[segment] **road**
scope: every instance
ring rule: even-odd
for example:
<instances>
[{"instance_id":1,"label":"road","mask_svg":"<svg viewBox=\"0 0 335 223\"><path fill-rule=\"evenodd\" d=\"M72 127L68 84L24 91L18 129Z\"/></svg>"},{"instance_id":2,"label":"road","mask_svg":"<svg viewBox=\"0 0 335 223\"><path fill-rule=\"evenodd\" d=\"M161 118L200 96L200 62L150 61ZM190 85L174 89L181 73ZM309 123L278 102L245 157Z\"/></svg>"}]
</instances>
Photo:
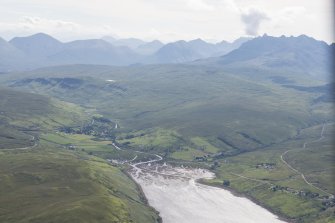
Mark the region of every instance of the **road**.
<instances>
[{"instance_id":1,"label":"road","mask_svg":"<svg viewBox=\"0 0 335 223\"><path fill-rule=\"evenodd\" d=\"M38 144L38 140L35 139L35 136L31 136L31 139L29 140L34 141L34 145L30 146L17 148L7 149L3 149L0 151L4 151L19 150L24 150L31 149L35 148Z\"/></svg>"},{"instance_id":2,"label":"road","mask_svg":"<svg viewBox=\"0 0 335 223\"><path fill-rule=\"evenodd\" d=\"M163 157L157 154L153 154L140 151L134 151L134 152L143 154L155 156L157 158L155 159L150 159L152 160L137 162L139 163L130 164L136 171L137 177L139 173L139 172L146 169L144 169L137 167L139 165L152 163L157 162L163 160ZM112 142L112 144L116 149L122 151L120 150L124 150L118 146L117 146L115 142ZM129 163L135 161L137 159L137 155L131 160L123 162L124 163ZM116 123L115 128L117 128L117 124Z\"/></svg>"},{"instance_id":3,"label":"road","mask_svg":"<svg viewBox=\"0 0 335 223\"><path fill-rule=\"evenodd\" d=\"M334 195L316 186L312 183L306 179L305 175L298 170L291 166L285 159L285 155L292 151L297 150L297 149L290 149L282 153L280 157L282 162L289 168L293 171L300 175L302 175L301 176L305 183L314 188L332 197L334 197ZM321 130L320 137L317 139L313 141L309 142L304 142L303 147L298 149L305 149L306 149L307 145L313 143L321 141L324 137L323 135L326 127L326 123L324 123Z\"/></svg>"},{"instance_id":4,"label":"road","mask_svg":"<svg viewBox=\"0 0 335 223\"><path fill-rule=\"evenodd\" d=\"M141 171L151 172L157 174L165 176L177 177L181 178L190 179L189 177L182 176L174 174L172 174L160 173L160 172L149 169L137 167L140 165L147 164L149 164L163 160L163 157L157 154L148 153L140 151L135 151L133 152L149 155L157 157L155 158L147 161L143 161L135 163L130 163L136 160L138 156L136 154L135 157L131 160L130 160L122 162L122 164L129 163L130 166L134 168L135 172L135 177L138 177ZM112 145L118 150L124 150L115 144L115 142L113 142Z\"/></svg>"},{"instance_id":5,"label":"road","mask_svg":"<svg viewBox=\"0 0 335 223\"><path fill-rule=\"evenodd\" d=\"M285 155L286 155L290 152L297 149L289 149L282 153L280 157L282 162L289 168L301 176L305 183L314 188L330 196L330 197L334 197L334 195L316 186L312 183L308 181L303 173L291 166L285 159ZM150 155L156 156L158 158L147 161L139 162L134 164L130 164L136 171L136 175L137 177L141 170L145 171L149 171L159 174L162 174L158 172L142 168L139 168L138 165L145 164L147 164L157 162L163 160L163 159L160 155L147 153L140 151L133 151L135 152ZM327 123L323 124L319 138L313 141L309 142L304 142L303 146L299 149L306 149L306 148L308 144L318 142L320 141L325 137L323 136ZM251 178L241 175L234 173L230 173L232 174L239 177L263 183L271 184L270 182L262 180ZM118 147L113 141L112 145L118 150L123 150L119 147ZM129 162L129 163L134 161L137 157L136 155L132 160L124 162L126 163Z\"/></svg>"}]
</instances>

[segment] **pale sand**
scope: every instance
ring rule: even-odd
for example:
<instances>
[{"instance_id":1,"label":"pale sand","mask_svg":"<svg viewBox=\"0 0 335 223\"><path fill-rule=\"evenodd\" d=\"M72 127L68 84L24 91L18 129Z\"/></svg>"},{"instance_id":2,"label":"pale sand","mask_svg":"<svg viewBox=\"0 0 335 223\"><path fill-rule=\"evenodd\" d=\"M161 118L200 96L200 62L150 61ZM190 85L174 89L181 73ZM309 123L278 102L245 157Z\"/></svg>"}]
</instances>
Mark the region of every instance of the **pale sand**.
<instances>
[{"instance_id":1,"label":"pale sand","mask_svg":"<svg viewBox=\"0 0 335 223\"><path fill-rule=\"evenodd\" d=\"M284 223L276 216L260 206L245 198L235 196L227 190L203 185L194 182L196 179L213 177L213 174L207 171L196 169L187 169L167 167L158 167L141 166L144 168L149 168L154 172L146 172L142 171L140 175L136 177L134 173L132 174L135 179L141 186L148 200L150 205L159 211L164 223L255 223ZM169 174L187 177L187 178L168 176ZM156 174L155 171L166 175Z\"/></svg>"}]
</instances>

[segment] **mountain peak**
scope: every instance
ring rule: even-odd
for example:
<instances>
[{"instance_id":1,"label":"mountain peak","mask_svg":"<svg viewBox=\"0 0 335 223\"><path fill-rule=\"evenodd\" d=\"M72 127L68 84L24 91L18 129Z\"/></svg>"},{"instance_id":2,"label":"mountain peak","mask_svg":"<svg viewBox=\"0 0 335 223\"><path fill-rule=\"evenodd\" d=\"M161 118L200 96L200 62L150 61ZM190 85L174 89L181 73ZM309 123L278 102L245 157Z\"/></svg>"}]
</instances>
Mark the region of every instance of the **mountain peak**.
<instances>
[{"instance_id":1,"label":"mountain peak","mask_svg":"<svg viewBox=\"0 0 335 223\"><path fill-rule=\"evenodd\" d=\"M16 37L8 42L28 55L31 55L41 57L47 56L57 52L61 49L63 44L59 41L51 36L48 35L44 33L38 33L33 35L24 37Z\"/></svg>"},{"instance_id":2,"label":"mountain peak","mask_svg":"<svg viewBox=\"0 0 335 223\"><path fill-rule=\"evenodd\" d=\"M266 69L290 70L290 72L303 73L313 75L327 76L329 73L329 69L331 62L331 49L329 45L322 41L319 41L306 35L302 35L295 37L292 36L288 37L283 36L279 37L276 37L265 35L253 39L243 44L237 49L223 56L219 61L220 64L235 64L241 67L243 66L247 66L251 69L252 66L259 67Z\"/></svg>"},{"instance_id":3,"label":"mountain peak","mask_svg":"<svg viewBox=\"0 0 335 223\"><path fill-rule=\"evenodd\" d=\"M164 44L160 41L158 40L154 40L148 43L149 44L159 44L163 45Z\"/></svg>"},{"instance_id":4,"label":"mountain peak","mask_svg":"<svg viewBox=\"0 0 335 223\"><path fill-rule=\"evenodd\" d=\"M1 37L0 38L0 44L7 44L8 42L4 39Z\"/></svg>"},{"instance_id":5,"label":"mountain peak","mask_svg":"<svg viewBox=\"0 0 335 223\"><path fill-rule=\"evenodd\" d=\"M198 38L190 41L188 42L190 43L208 43L200 38Z\"/></svg>"},{"instance_id":6,"label":"mountain peak","mask_svg":"<svg viewBox=\"0 0 335 223\"><path fill-rule=\"evenodd\" d=\"M15 37L8 42L13 43L20 41L27 41L25 40L32 41L44 41L55 42L60 43L60 41L49 35L44 33L37 33L32 35L23 37Z\"/></svg>"}]
</instances>

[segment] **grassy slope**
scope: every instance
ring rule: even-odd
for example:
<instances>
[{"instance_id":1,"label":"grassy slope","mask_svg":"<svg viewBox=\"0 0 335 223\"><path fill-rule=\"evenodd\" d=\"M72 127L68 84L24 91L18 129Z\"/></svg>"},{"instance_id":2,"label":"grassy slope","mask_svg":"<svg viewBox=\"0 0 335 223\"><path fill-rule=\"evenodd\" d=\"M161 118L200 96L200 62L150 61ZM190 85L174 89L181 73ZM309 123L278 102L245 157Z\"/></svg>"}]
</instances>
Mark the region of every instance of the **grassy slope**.
<instances>
[{"instance_id":1,"label":"grassy slope","mask_svg":"<svg viewBox=\"0 0 335 223\"><path fill-rule=\"evenodd\" d=\"M128 68L113 68L94 66L73 66L44 69L30 73L11 75L12 81L4 77L6 84L22 89L51 95L86 106L96 108L101 112L110 117L118 120L123 128L132 131L158 127L177 131L186 137L205 137L224 150L231 150L229 143L240 149L253 149L263 145L281 141L295 135L298 129L330 118L331 114L324 109L310 108L311 101L322 94L315 92L304 92L283 87L279 84L274 83L265 78L256 80L210 68L180 65L172 66L151 66ZM30 83L18 83L12 80L23 79L27 78L46 77L73 77L84 81L81 85L71 88L65 88L60 85L47 85L36 82ZM308 82L305 77L295 81L297 85ZM110 79L116 81L111 83L106 81ZM219 137L224 141L215 139Z\"/></svg>"},{"instance_id":2,"label":"grassy slope","mask_svg":"<svg viewBox=\"0 0 335 223\"><path fill-rule=\"evenodd\" d=\"M102 159L89 155L85 152L79 151L69 151L57 145L62 138L48 137L55 140L57 144L47 141L44 136L56 135L55 128L65 125L77 125L88 118L80 107L38 95L18 92L2 88L0 96L2 127L1 125L0 176L0 222L7 222L148 222L156 222L158 218L157 214L152 208L148 207L137 186L129 177L118 168L112 166ZM86 139L85 144L92 146L91 150L96 150L97 145L89 137L77 135L79 139ZM30 136L40 137L39 145L30 149L15 149L33 145L34 143Z\"/></svg>"},{"instance_id":3,"label":"grassy slope","mask_svg":"<svg viewBox=\"0 0 335 223\"><path fill-rule=\"evenodd\" d=\"M1 141L0 148L17 148L32 144L31 140L32 136L37 134L40 131L47 131L51 130L55 127L77 123L87 118L87 116L81 108L72 104L34 94L20 92L7 89L0 89L0 121L1 125L0 127L1 131L0 138Z\"/></svg>"},{"instance_id":4,"label":"grassy slope","mask_svg":"<svg viewBox=\"0 0 335 223\"><path fill-rule=\"evenodd\" d=\"M157 217L154 211L150 208L144 205L143 201L138 192L137 187L134 182L127 177L120 169L110 166L106 161L92 157L83 154L71 153L67 151L56 151L47 145L42 144L40 148L32 151L6 152L0 155L1 176L0 197L0 221L3 222L155 222Z\"/></svg>"},{"instance_id":5,"label":"grassy slope","mask_svg":"<svg viewBox=\"0 0 335 223\"><path fill-rule=\"evenodd\" d=\"M220 161L220 166L216 168L217 178L208 182L213 185L222 186L223 180L230 180L230 186L233 190L247 195L274 211L291 219L299 219L303 222L313 222L318 219L321 222L331 222L335 220L333 207L324 212L322 208L321 200L308 198L279 190L275 191L270 190L271 186L277 185L283 187L288 187L297 191L309 191L326 195L318 190L306 184L300 175L288 168L280 159L280 155L288 149L295 149L288 156L288 160L291 165L301 171L309 181L329 192L334 194L334 169L333 165L334 159L332 135L334 130L332 125L328 125L325 133L325 137L322 141L314 143L308 145L306 149L301 149L303 143L317 139L320 135L321 126L314 127L306 129L297 139L293 139L281 144L271 147L266 150L261 150L243 154ZM256 168L258 163L274 163L274 169Z\"/></svg>"}]
</instances>

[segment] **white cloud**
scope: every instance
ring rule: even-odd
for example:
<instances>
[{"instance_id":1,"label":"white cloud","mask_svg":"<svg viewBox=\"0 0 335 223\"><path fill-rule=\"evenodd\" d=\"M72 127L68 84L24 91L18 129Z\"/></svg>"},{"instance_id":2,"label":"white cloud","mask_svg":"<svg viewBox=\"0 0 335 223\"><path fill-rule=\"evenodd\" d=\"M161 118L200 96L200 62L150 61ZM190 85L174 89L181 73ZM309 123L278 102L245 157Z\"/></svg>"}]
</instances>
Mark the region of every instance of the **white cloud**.
<instances>
[{"instance_id":1,"label":"white cloud","mask_svg":"<svg viewBox=\"0 0 335 223\"><path fill-rule=\"evenodd\" d=\"M249 8L247 9L242 11L241 15L241 19L245 26L245 31L247 35L255 36L259 34L258 33L260 26L262 22L270 19L266 12L265 11L261 9L257 8Z\"/></svg>"},{"instance_id":2,"label":"white cloud","mask_svg":"<svg viewBox=\"0 0 335 223\"><path fill-rule=\"evenodd\" d=\"M306 13L306 8L301 6L297 6L293 7L286 7L280 10L273 16L276 23L294 22L294 21L297 17L302 16Z\"/></svg>"},{"instance_id":3,"label":"white cloud","mask_svg":"<svg viewBox=\"0 0 335 223\"><path fill-rule=\"evenodd\" d=\"M25 29L29 29L33 31L40 30L48 30L52 32L59 31L63 31L72 32L77 31L81 28L80 25L75 23L66 21L58 20L51 20L43 18L37 17L23 17L19 23L18 25L21 26L25 27Z\"/></svg>"},{"instance_id":4,"label":"white cloud","mask_svg":"<svg viewBox=\"0 0 335 223\"><path fill-rule=\"evenodd\" d=\"M189 9L191 9L197 11L213 11L214 9L215 8L211 5L202 0L187 0L186 3Z\"/></svg>"},{"instance_id":5,"label":"white cloud","mask_svg":"<svg viewBox=\"0 0 335 223\"><path fill-rule=\"evenodd\" d=\"M17 22L7 23L0 23L0 32L8 34L12 36L23 36L30 35L41 32L58 37L64 40L71 40L74 36L82 38L99 38L104 35L111 35L114 31L112 27L107 25L93 26L84 26L84 25L69 21L57 20L49 19L38 17L26 17L28 16L20 18Z\"/></svg>"}]
</instances>

